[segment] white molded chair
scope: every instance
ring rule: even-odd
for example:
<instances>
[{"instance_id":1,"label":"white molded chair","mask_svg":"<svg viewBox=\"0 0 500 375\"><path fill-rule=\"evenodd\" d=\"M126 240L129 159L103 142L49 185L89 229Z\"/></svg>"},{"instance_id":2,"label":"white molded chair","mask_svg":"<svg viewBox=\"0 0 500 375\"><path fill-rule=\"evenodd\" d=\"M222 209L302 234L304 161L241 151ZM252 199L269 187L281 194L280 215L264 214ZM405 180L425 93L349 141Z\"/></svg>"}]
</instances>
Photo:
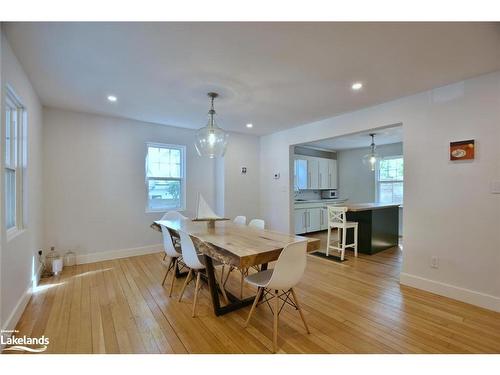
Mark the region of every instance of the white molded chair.
<instances>
[{"instance_id":1,"label":"white molded chair","mask_svg":"<svg viewBox=\"0 0 500 375\"><path fill-rule=\"evenodd\" d=\"M233 221L235 224L246 225L246 216L236 216Z\"/></svg>"},{"instance_id":2,"label":"white molded chair","mask_svg":"<svg viewBox=\"0 0 500 375\"><path fill-rule=\"evenodd\" d=\"M183 220L188 218L177 211L169 211L164 214L160 220L172 220L179 219ZM177 237L171 237L175 247L181 246ZM167 255L164 255L163 260L165 260Z\"/></svg>"},{"instance_id":3,"label":"white molded chair","mask_svg":"<svg viewBox=\"0 0 500 375\"><path fill-rule=\"evenodd\" d=\"M164 285L168 275L171 270L173 271L172 279L169 292L169 297L171 297L173 289L176 276L175 273L177 268L178 268L181 257L180 249L180 245L175 242L169 231L167 227L161 226L163 238L163 242L165 254L164 260L168 255L169 259L168 263L163 261L167 269L165 276L163 280L162 285Z\"/></svg>"},{"instance_id":4,"label":"white molded chair","mask_svg":"<svg viewBox=\"0 0 500 375\"><path fill-rule=\"evenodd\" d=\"M252 219L247 226L259 229L265 229L265 221L261 219ZM248 274L248 268L241 268L243 269L238 269L240 272L241 277L240 284L240 299L244 298L243 297L243 293L244 279ZM226 283L228 279L230 274L235 268L231 267L228 272L224 283ZM260 270L259 266L252 267L258 271ZM245 218L245 223L246 221L246 217L242 216L240 216ZM237 218L240 217L239 215ZM236 223L236 218L235 221Z\"/></svg>"},{"instance_id":5,"label":"white molded chair","mask_svg":"<svg viewBox=\"0 0 500 375\"><path fill-rule=\"evenodd\" d=\"M327 206L328 210L328 229L327 242L326 255L329 256L329 250L332 249L341 252L341 260L344 260L345 249L349 247L354 248L355 257L358 257L358 222L350 222L346 220L346 214L348 207ZM346 244L347 230L351 228L354 229L354 242L351 244ZM331 243L331 228L337 228L337 240L333 240L338 243L336 246Z\"/></svg>"},{"instance_id":6,"label":"white molded chair","mask_svg":"<svg viewBox=\"0 0 500 375\"><path fill-rule=\"evenodd\" d=\"M274 299L274 307L272 308L274 317L273 340L273 352L277 352L278 322L278 316L285 304L288 303L298 310L304 325L308 334L310 332L293 287L301 280L305 270L307 258L307 241L302 241L289 244L282 251L273 269L266 270L247 276L245 280L250 284L258 287L258 291L245 324L247 326L254 310L258 304L262 294L265 293L262 303ZM283 302L281 308L279 304L280 300ZM271 295L270 299L267 295ZM293 300L290 297L291 293Z\"/></svg>"},{"instance_id":7,"label":"white molded chair","mask_svg":"<svg viewBox=\"0 0 500 375\"><path fill-rule=\"evenodd\" d=\"M188 218L180 213L181 212L175 211L169 211L165 213L160 220L165 220L182 219L186 219Z\"/></svg>"},{"instance_id":8,"label":"white molded chair","mask_svg":"<svg viewBox=\"0 0 500 375\"><path fill-rule=\"evenodd\" d=\"M203 261L199 256L197 252L194 244L189 234L179 230L183 260L183 261L188 268L189 266L189 271L180 294L178 301L181 301L186 288L195 274L196 276L196 280L192 313L192 317L195 317L198 294L201 287L200 283L201 273L205 269L205 265ZM218 281L223 296L227 304L228 299L222 284L223 283ZM215 274L217 280L217 274L215 271L215 267L222 264L213 260Z\"/></svg>"},{"instance_id":9,"label":"white molded chair","mask_svg":"<svg viewBox=\"0 0 500 375\"><path fill-rule=\"evenodd\" d=\"M261 219L253 219L249 222L248 226L253 227L260 229L264 229L265 227L265 221Z\"/></svg>"}]
</instances>

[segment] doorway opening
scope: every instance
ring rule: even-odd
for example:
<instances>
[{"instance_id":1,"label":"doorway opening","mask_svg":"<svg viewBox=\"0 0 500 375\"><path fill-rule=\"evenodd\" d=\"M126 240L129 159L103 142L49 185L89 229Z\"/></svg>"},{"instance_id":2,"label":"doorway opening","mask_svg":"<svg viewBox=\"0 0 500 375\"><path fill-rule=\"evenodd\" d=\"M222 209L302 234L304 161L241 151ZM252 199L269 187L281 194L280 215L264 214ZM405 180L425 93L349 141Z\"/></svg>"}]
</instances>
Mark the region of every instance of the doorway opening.
<instances>
[{"instance_id":1,"label":"doorway opening","mask_svg":"<svg viewBox=\"0 0 500 375\"><path fill-rule=\"evenodd\" d=\"M348 220L357 220L359 227L357 238L358 253L370 255L393 248L392 252L398 260L402 247L403 225L404 180L403 127L402 123L292 146L290 157L290 168L291 184L290 193L291 209L290 222L295 234L321 238L321 252L326 252L329 221L328 206L346 207ZM345 255L342 260L353 258L354 252L352 248L346 248ZM338 238L337 229L333 227L331 237ZM354 237L347 231L347 239Z\"/></svg>"}]
</instances>

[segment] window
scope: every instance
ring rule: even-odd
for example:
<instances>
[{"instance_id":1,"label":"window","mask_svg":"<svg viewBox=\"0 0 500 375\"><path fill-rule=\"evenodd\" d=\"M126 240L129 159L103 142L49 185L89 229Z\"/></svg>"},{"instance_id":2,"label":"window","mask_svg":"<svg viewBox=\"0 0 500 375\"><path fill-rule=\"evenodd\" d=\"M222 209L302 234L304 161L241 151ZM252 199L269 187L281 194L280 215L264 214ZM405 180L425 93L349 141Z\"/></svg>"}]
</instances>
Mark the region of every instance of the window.
<instances>
[{"instance_id":1,"label":"window","mask_svg":"<svg viewBox=\"0 0 500 375\"><path fill-rule=\"evenodd\" d=\"M397 203L399 204L403 202L403 189L404 169L403 156L393 156L384 158L379 161L378 170L376 174L377 178L377 201L381 203Z\"/></svg>"},{"instance_id":2,"label":"window","mask_svg":"<svg viewBox=\"0 0 500 375\"><path fill-rule=\"evenodd\" d=\"M4 140L5 160L5 226L8 232L23 228L23 167L25 166L24 145L23 137L25 132L26 118L26 113L22 105L10 87L7 87L6 93L5 118L5 136Z\"/></svg>"},{"instance_id":3,"label":"window","mask_svg":"<svg viewBox=\"0 0 500 375\"><path fill-rule=\"evenodd\" d=\"M185 210L185 146L149 143L147 145L146 170L147 202L147 211L156 212L162 212L170 210Z\"/></svg>"}]
</instances>

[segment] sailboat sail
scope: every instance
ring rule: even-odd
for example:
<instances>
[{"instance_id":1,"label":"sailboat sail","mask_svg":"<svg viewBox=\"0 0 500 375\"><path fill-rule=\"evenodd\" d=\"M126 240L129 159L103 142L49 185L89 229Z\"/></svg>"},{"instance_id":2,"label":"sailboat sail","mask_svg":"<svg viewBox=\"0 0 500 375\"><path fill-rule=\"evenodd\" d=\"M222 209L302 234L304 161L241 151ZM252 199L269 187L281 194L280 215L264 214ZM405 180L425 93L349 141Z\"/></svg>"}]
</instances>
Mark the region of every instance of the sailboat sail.
<instances>
[{"instance_id":1,"label":"sailboat sail","mask_svg":"<svg viewBox=\"0 0 500 375\"><path fill-rule=\"evenodd\" d=\"M219 216L215 214L211 208L207 203L201 194L200 192L198 195L198 203L196 219L216 219L220 218Z\"/></svg>"}]
</instances>

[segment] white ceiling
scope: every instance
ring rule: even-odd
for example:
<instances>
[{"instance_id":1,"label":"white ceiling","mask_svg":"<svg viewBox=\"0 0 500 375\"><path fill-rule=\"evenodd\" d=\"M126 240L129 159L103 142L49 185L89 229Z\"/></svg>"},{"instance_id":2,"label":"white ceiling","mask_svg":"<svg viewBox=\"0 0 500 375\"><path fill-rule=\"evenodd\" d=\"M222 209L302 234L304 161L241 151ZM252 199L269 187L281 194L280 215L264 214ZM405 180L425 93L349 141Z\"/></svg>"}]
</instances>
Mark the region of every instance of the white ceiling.
<instances>
[{"instance_id":1,"label":"white ceiling","mask_svg":"<svg viewBox=\"0 0 500 375\"><path fill-rule=\"evenodd\" d=\"M336 151L357 148L369 147L371 143L370 133L375 133L375 143L377 146L396 143L403 141L403 130L402 126L397 126L388 128L374 130L333 138L323 140L300 145L302 146Z\"/></svg>"},{"instance_id":2,"label":"white ceiling","mask_svg":"<svg viewBox=\"0 0 500 375\"><path fill-rule=\"evenodd\" d=\"M257 134L266 134L379 103L500 69L500 24L496 23L8 23L3 25L7 37L30 78L44 105L94 113L99 113L195 129L205 125L208 106L206 91L215 90L222 95L216 103L219 125L226 129ZM359 93L349 89L353 81L362 81L366 87ZM119 101L113 104L106 101L107 94L115 94ZM244 128L249 121L255 125L251 130Z\"/></svg>"}]
</instances>

